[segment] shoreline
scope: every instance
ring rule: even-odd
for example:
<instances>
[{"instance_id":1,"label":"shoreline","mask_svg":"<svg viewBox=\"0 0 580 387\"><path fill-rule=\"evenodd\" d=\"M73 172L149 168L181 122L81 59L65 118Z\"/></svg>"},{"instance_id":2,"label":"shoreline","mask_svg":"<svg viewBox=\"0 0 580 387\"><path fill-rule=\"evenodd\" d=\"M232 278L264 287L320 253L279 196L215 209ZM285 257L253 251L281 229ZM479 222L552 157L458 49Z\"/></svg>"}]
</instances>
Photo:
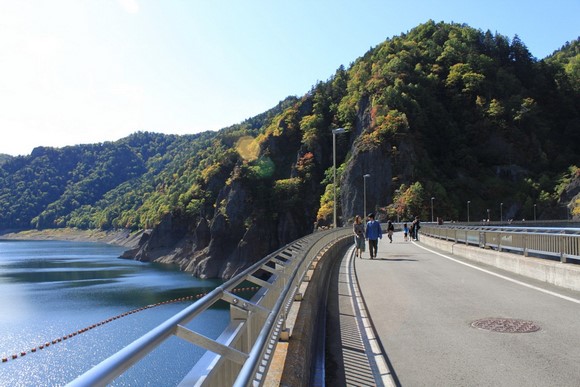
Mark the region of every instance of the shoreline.
<instances>
[{"instance_id":1,"label":"shoreline","mask_svg":"<svg viewBox=\"0 0 580 387\"><path fill-rule=\"evenodd\" d=\"M144 231L131 232L128 230L110 231L94 230L85 230L69 228L59 228L57 229L33 230L11 231L0 231L0 240L59 240L85 242L97 242L111 244L126 247L130 249L137 247L138 243Z\"/></svg>"}]
</instances>

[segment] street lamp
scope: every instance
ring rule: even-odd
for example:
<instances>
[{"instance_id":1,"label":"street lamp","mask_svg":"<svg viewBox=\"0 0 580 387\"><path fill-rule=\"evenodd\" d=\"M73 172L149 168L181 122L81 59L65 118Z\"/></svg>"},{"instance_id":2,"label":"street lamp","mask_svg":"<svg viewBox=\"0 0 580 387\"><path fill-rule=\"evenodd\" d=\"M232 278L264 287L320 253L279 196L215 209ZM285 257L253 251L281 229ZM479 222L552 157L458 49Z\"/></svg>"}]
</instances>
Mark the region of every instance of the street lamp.
<instances>
[{"instance_id":1,"label":"street lamp","mask_svg":"<svg viewBox=\"0 0 580 387\"><path fill-rule=\"evenodd\" d=\"M500 222L503 222L503 203L504 202L500 203Z\"/></svg>"},{"instance_id":2,"label":"street lamp","mask_svg":"<svg viewBox=\"0 0 580 387\"><path fill-rule=\"evenodd\" d=\"M345 128L337 128L332 130L333 138L333 164L334 184L333 207L333 227L336 228L337 226L336 217L337 219L336 200L336 190L337 192L336 183L336 134L340 133L344 133L346 131Z\"/></svg>"},{"instance_id":3,"label":"street lamp","mask_svg":"<svg viewBox=\"0 0 580 387\"><path fill-rule=\"evenodd\" d=\"M471 201L467 201L467 221L469 224L470 220L470 205Z\"/></svg>"},{"instance_id":4,"label":"street lamp","mask_svg":"<svg viewBox=\"0 0 580 387\"><path fill-rule=\"evenodd\" d=\"M431 220L432 224L434 222L433 207L433 202L435 198L433 197L431 197Z\"/></svg>"},{"instance_id":5,"label":"street lamp","mask_svg":"<svg viewBox=\"0 0 580 387\"><path fill-rule=\"evenodd\" d=\"M490 220L490 209L487 209L487 222L491 221Z\"/></svg>"},{"instance_id":6,"label":"street lamp","mask_svg":"<svg viewBox=\"0 0 580 387\"><path fill-rule=\"evenodd\" d=\"M363 183L364 181L363 190L363 219L366 219L367 214L366 211L366 179L370 177L372 175L368 174L364 174L366 175L363 175ZM365 224L367 223L363 221L364 225Z\"/></svg>"},{"instance_id":7,"label":"street lamp","mask_svg":"<svg viewBox=\"0 0 580 387\"><path fill-rule=\"evenodd\" d=\"M536 221L536 206L538 205L534 204L533 206L534 214L534 221Z\"/></svg>"}]
</instances>

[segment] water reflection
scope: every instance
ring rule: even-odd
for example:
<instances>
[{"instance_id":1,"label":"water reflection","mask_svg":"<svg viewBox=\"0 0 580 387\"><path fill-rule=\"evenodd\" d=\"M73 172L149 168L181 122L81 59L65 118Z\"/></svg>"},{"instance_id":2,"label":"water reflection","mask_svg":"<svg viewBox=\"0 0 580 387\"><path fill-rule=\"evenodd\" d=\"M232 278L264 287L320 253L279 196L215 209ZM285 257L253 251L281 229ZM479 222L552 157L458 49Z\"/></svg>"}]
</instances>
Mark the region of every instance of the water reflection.
<instances>
[{"instance_id":1,"label":"water reflection","mask_svg":"<svg viewBox=\"0 0 580 387\"><path fill-rule=\"evenodd\" d=\"M102 244L47 241L0 241L0 346L0 358L25 350L29 350L37 345L128 311L171 300L208 292L221 282L197 279L174 268L120 259L122 248ZM192 303L188 301L163 305L130 315L48 348L7 363L0 363L0 385L48 386L64 384ZM134 370L113 384L122 385L176 385L204 351L177 339L164 345L144 360ZM210 310L190 323L192 328L209 337L216 337L227 324L228 314L226 307Z\"/></svg>"}]
</instances>

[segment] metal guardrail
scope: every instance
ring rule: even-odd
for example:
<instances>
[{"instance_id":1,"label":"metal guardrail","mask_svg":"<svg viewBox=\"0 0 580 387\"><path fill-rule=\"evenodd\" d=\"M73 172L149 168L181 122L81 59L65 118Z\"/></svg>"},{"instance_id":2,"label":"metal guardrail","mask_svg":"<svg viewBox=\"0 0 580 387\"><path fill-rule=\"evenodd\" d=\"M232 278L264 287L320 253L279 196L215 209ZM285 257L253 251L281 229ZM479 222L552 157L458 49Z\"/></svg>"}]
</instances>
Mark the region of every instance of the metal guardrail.
<instances>
[{"instance_id":1,"label":"metal guardrail","mask_svg":"<svg viewBox=\"0 0 580 387\"><path fill-rule=\"evenodd\" d=\"M352 229L348 228L317 232L295 241L269 255L215 289L199 300L68 384L68 386L104 386L122 374L133 365L172 336L177 336L195 345L205 348L206 352L181 382L181 386L197 385L210 386L232 386L261 385L268 370L276 343L285 328L286 317L301 283L304 279L312 262L323 249L332 249L339 239L352 236ZM221 300L230 303L230 323L215 341L183 326ZM233 293L234 287L247 282L254 283L259 290L254 290L250 299L245 299Z\"/></svg>"},{"instance_id":2,"label":"metal guardrail","mask_svg":"<svg viewBox=\"0 0 580 387\"><path fill-rule=\"evenodd\" d=\"M520 253L526 256L533 255L539 257L557 258L563 263L567 263L569 259L580 261L580 233L578 229L555 228L505 227L471 227L421 224L421 234L458 243L463 243L484 248Z\"/></svg>"}]
</instances>

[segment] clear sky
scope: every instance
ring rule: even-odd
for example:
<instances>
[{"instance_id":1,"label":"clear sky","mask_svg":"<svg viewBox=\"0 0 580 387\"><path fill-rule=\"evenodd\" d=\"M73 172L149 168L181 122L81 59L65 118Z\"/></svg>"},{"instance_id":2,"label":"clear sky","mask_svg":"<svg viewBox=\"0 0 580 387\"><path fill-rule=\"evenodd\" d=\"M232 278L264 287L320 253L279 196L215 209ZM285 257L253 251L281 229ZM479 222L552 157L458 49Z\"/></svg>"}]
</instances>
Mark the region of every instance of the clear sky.
<instances>
[{"instance_id":1,"label":"clear sky","mask_svg":"<svg viewBox=\"0 0 580 387\"><path fill-rule=\"evenodd\" d=\"M475 28L499 33L510 38L517 34L535 57L541 59L580 35L580 0L490 0L486 1L454 0L381 1L373 0L104 0L0 0L0 152L14 155L29 154L35 146L64 146L117 140L137 131L186 134L226 127L263 112L290 95L303 96L316 82L328 80L340 65L347 67L371 48L428 20L463 23Z\"/></svg>"}]
</instances>

